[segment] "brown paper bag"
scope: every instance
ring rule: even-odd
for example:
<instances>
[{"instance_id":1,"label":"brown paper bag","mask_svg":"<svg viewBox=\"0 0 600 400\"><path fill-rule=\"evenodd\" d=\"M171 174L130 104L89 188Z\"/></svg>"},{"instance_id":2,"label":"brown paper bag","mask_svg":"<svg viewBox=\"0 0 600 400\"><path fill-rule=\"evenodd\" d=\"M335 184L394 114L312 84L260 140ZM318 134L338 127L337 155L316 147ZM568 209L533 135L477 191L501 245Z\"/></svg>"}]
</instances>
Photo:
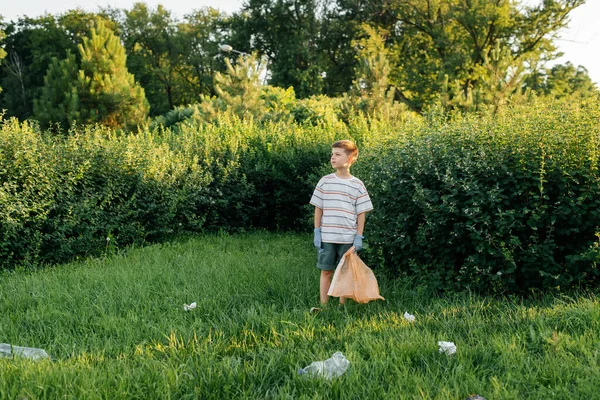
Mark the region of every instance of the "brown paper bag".
<instances>
[{"instance_id":1,"label":"brown paper bag","mask_svg":"<svg viewBox=\"0 0 600 400\"><path fill-rule=\"evenodd\" d=\"M369 301L378 299L385 300L379 293L379 289L377 281L374 274L370 268L365 265L355 252L352 246L342 257L334 273L328 294L329 296L350 298L359 303L368 303Z\"/></svg>"}]
</instances>

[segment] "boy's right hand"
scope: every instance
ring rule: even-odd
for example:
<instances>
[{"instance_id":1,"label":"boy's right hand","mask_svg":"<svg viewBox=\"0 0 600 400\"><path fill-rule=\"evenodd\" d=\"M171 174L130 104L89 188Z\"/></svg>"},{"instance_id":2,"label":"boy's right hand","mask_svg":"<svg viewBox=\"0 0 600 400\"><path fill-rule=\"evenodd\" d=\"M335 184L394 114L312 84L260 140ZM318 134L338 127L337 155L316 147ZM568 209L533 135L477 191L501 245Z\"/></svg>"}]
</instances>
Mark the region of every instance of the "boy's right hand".
<instances>
[{"instance_id":1,"label":"boy's right hand","mask_svg":"<svg viewBox=\"0 0 600 400\"><path fill-rule=\"evenodd\" d=\"M314 231L314 245L317 249L321 249L322 244L321 233L321 228L315 228Z\"/></svg>"}]
</instances>

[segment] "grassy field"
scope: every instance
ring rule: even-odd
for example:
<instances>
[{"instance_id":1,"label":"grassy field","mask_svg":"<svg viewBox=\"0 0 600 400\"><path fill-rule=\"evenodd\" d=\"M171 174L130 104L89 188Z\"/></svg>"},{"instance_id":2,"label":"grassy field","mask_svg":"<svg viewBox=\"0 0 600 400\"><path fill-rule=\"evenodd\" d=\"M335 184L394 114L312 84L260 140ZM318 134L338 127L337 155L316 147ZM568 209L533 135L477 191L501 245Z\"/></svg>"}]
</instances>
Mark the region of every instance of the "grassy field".
<instances>
[{"instance_id":1,"label":"grassy field","mask_svg":"<svg viewBox=\"0 0 600 400\"><path fill-rule=\"evenodd\" d=\"M41 361L0 358L0 398L5 399L130 399L134 398L275 399L463 399L474 392L491 399L597 399L600 385L600 299L594 295L546 297L528 301L471 296L435 297L414 288L409 282L379 282L385 300L362 305L349 302L343 309L334 304L322 313L311 315L308 308L318 305L318 272L314 267L315 253L308 236L259 233L233 236L207 236L128 251L125 256L117 255L35 271L4 272L0 274L0 342L45 349L54 359ZM299 376L297 370L313 361L328 358L336 351L342 351L352 364L344 376L330 381ZM457 352L453 357L438 353L437 341L442 340L456 342ZM196 301L198 308L185 313L182 304ZM406 322L401 315L406 311L416 316L415 323Z\"/></svg>"}]
</instances>

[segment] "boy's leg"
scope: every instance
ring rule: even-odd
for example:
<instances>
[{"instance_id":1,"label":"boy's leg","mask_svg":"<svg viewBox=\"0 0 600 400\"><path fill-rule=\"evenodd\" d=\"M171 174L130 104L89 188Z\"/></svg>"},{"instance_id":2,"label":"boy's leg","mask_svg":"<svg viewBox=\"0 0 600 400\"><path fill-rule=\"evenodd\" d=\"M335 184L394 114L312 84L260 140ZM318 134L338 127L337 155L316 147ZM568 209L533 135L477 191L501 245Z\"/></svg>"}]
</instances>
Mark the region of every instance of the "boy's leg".
<instances>
[{"instance_id":1,"label":"boy's leg","mask_svg":"<svg viewBox=\"0 0 600 400\"><path fill-rule=\"evenodd\" d=\"M331 280L334 272L333 270L322 270L320 278L320 300L321 304L325 305L328 301L329 297L327 293L328 293L331 284Z\"/></svg>"},{"instance_id":2,"label":"boy's leg","mask_svg":"<svg viewBox=\"0 0 600 400\"><path fill-rule=\"evenodd\" d=\"M328 243L322 243L322 250L320 250L318 254L317 267L321 270L320 279L320 301L324 306L328 301L329 297L327 294L330 287L333 274L335 269L336 251L336 244Z\"/></svg>"}]
</instances>

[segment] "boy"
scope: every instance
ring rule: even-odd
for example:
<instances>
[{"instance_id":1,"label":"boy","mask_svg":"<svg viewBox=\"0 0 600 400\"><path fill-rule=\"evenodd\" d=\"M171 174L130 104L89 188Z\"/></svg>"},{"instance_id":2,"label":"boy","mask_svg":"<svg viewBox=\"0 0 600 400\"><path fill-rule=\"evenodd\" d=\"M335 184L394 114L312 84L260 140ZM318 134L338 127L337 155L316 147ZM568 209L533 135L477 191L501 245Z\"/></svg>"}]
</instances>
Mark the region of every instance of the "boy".
<instances>
[{"instance_id":1,"label":"boy","mask_svg":"<svg viewBox=\"0 0 600 400\"><path fill-rule=\"evenodd\" d=\"M314 244L318 251L317 268L321 269L320 284L320 301L323 306L328 302L328 293L334 271L345 252L353 246L358 251L362 249L362 243L366 212L373 209L370 198L362 181L350 174L350 167L356 160L358 156L358 148L354 143L348 140L336 141L332 146L331 163L336 172L322 177L318 183L309 204L315 206L314 223ZM339 304L344 304L345 300L342 296Z\"/></svg>"}]
</instances>

